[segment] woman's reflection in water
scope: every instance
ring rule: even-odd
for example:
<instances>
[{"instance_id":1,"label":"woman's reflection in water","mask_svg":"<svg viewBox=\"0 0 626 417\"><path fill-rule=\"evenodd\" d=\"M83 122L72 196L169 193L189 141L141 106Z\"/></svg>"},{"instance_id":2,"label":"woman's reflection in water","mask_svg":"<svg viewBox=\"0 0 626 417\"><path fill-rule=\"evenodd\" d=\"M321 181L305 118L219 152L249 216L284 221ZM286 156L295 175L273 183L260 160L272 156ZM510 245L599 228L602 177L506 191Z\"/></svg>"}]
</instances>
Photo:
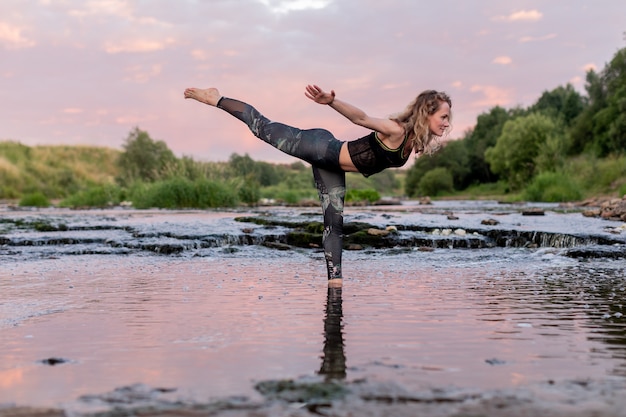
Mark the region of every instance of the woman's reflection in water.
<instances>
[{"instance_id":1,"label":"woman's reflection in water","mask_svg":"<svg viewBox=\"0 0 626 417\"><path fill-rule=\"evenodd\" d=\"M326 313L324 323L324 333L325 339L321 367L319 373L321 375L325 375L327 380L336 379L344 379L346 376L346 360L344 352L344 347L342 317L342 290L341 286L335 287L329 285L327 296Z\"/></svg>"}]
</instances>

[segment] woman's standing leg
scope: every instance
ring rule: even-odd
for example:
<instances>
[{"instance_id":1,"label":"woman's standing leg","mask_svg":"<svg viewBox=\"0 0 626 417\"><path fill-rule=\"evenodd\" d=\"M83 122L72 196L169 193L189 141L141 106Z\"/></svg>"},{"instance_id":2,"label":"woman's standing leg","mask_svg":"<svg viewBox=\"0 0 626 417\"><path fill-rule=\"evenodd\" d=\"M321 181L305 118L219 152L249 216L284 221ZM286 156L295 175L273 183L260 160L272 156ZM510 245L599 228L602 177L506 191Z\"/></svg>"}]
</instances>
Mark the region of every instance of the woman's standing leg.
<instances>
[{"instance_id":1,"label":"woman's standing leg","mask_svg":"<svg viewBox=\"0 0 626 417\"><path fill-rule=\"evenodd\" d=\"M330 171L313 166L313 172L317 189L322 207L324 224L322 246L323 246L329 280L338 279L342 279L342 271L341 266L343 243L343 215L345 192L345 172L341 171Z\"/></svg>"}]
</instances>

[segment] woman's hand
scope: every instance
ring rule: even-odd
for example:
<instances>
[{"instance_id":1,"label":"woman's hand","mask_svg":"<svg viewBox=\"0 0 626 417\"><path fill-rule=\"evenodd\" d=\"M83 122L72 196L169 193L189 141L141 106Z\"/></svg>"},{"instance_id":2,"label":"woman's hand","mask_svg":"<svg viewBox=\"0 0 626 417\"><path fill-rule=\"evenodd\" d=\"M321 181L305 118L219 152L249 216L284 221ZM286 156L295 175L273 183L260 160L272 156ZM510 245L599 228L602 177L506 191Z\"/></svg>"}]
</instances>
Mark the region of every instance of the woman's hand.
<instances>
[{"instance_id":1,"label":"woman's hand","mask_svg":"<svg viewBox=\"0 0 626 417\"><path fill-rule=\"evenodd\" d=\"M321 88L316 85L307 85L305 93L305 96L319 104L326 105L331 105L335 98L335 94L334 89L329 92L324 92Z\"/></svg>"}]
</instances>

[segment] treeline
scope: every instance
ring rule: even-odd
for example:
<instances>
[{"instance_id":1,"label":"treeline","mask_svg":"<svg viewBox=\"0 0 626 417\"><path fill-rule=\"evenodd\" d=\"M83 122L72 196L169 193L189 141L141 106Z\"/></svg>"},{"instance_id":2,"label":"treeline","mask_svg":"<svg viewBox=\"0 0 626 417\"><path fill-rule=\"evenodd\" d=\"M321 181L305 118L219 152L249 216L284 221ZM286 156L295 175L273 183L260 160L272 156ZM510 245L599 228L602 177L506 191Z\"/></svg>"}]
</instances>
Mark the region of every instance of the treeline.
<instances>
[{"instance_id":1,"label":"treeline","mask_svg":"<svg viewBox=\"0 0 626 417\"><path fill-rule=\"evenodd\" d=\"M121 151L105 148L90 147L40 146L31 147L12 141L0 142L0 199L18 199L21 205L34 206L49 206L53 200L60 207L103 207L130 203L134 208L193 208L234 207L241 204L254 205L265 199L280 204L300 204L304 201L314 201L318 198L310 168L299 162L291 164L273 164L254 160L248 155L232 154L228 162L201 162L186 156L178 159L164 141L152 139L148 132L135 128L128 135ZM378 201L382 196L396 196L402 194L402 171L390 171L367 179L358 174L349 173L347 177L348 193L345 200L354 204Z\"/></svg>"},{"instance_id":2,"label":"treeline","mask_svg":"<svg viewBox=\"0 0 626 417\"><path fill-rule=\"evenodd\" d=\"M450 142L431 157L420 157L408 172L405 187L408 196L434 196L454 193L508 195L513 199L556 202L577 200L597 194L626 194L626 48L619 50L600 73L591 70L586 73L586 95L580 95L570 83L545 92L529 107L507 109L497 106L479 116L474 128L465 132L461 140Z\"/></svg>"},{"instance_id":3,"label":"treeline","mask_svg":"<svg viewBox=\"0 0 626 417\"><path fill-rule=\"evenodd\" d=\"M535 103L526 108L517 107L508 109L497 106L478 116L475 127L465 132L461 139L449 142L433 155L420 157L409 170L387 170L368 178L350 172L347 176L347 202L373 202L384 196L433 197L445 195L466 198L496 197L500 199L561 202L578 200L595 195L626 195L626 48L618 51L601 72L587 71L585 94L579 94L570 83L544 92ZM121 151L96 147L42 146L30 147L14 142L0 142L0 199L19 199L22 205L46 206L54 199L62 207L100 207L130 202L134 207L191 208L230 207L242 204L256 204L264 199L286 204L297 204L305 200L317 200L317 195L310 168L299 162L281 165L252 160L251 156L233 154L227 162L201 162L188 157L177 158L164 142L152 139L147 132L135 128L128 135Z\"/></svg>"}]
</instances>

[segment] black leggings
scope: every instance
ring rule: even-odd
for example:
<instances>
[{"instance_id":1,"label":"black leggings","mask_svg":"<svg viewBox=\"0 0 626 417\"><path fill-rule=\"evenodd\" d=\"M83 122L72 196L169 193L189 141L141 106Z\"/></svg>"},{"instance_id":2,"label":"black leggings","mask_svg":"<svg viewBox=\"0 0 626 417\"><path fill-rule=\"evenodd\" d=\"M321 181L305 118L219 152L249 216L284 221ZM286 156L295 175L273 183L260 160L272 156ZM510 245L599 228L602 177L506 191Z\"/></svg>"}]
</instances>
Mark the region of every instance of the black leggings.
<instances>
[{"instance_id":1,"label":"black leggings","mask_svg":"<svg viewBox=\"0 0 626 417\"><path fill-rule=\"evenodd\" d=\"M342 278L341 262L343 242L343 212L345 193L345 173L339 166L339 154L343 142L335 138L329 131L322 129L315 129L303 130L269 120L249 104L233 99L222 97L216 106L226 111L246 124L254 135L285 153L305 161L312 165L313 173L323 212L324 226L322 242L327 267L328 279Z\"/></svg>"}]
</instances>

